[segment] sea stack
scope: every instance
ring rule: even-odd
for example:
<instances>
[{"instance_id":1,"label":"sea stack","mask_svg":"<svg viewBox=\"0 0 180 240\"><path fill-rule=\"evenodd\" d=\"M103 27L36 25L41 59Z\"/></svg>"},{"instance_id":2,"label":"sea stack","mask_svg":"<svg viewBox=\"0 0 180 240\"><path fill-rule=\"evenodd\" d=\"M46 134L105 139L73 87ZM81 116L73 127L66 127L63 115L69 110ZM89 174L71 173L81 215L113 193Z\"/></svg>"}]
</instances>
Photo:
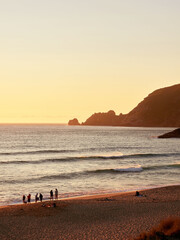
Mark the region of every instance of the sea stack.
<instances>
[{"instance_id":1,"label":"sea stack","mask_svg":"<svg viewBox=\"0 0 180 240\"><path fill-rule=\"evenodd\" d=\"M80 124L77 118L73 118L75 119L69 120L68 125L80 125Z\"/></svg>"},{"instance_id":2,"label":"sea stack","mask_svg":"<svg viewBox=\"0 0 180 240\"><path fill-rule=\"evenodd\" d=\"M180 138L180 128L179 128L177 129L176 129L173 131L166 133L162 135L158 136L158 138Z\"/></svg>"}]
</instances>

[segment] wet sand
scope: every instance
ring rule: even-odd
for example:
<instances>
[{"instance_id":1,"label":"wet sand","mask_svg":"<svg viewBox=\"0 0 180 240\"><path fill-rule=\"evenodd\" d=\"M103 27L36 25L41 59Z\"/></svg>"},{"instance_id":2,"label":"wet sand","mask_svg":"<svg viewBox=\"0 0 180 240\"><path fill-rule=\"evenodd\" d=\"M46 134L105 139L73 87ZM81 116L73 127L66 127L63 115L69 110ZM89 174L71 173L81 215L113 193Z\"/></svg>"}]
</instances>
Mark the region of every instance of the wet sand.
<instances>
[{"instance_id":1,"label":"wet sand","mask_svg":"<svg viewBox=\"0 0 180 240\"><path fill-rule=\"evenodd\" d=\"M137 197L134 192L127 193L113 194L85 197L63 200L53 201L56 203L56 207L51 207L52 202L48 202L29 204L14 205L0 208L0 240L19 239L65 239L63 240L74 239L123 239L121 240L132 239L138 236L141 232L149 230L163 219L170 216L180 216L180 186L170 186L155 189L140 191L143 196Z\"/></svg>"}]
</instances>

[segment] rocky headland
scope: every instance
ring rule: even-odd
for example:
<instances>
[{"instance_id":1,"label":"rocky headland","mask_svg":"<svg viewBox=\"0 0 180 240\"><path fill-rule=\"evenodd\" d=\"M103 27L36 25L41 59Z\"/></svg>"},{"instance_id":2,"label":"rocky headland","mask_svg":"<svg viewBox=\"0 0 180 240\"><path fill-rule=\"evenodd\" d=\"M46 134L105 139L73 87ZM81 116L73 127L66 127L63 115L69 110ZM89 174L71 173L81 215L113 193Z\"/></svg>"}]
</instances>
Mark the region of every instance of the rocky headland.
<instances>
[{"instance_id":1,"label":"rocky headland","mask_svg":"<svg viewBox=\"0 0 180 240\"><path fill-rule=\"evenodd\" d=\"M180 84L156 90L150 94L131 111L127 114L122 114L116 115L112 109L106 113L95 113L86 120L82 125L101 126L125 126L148 127L180 127ZM69 125L76 125L73 120L69 120ZM79 122L77 120L75 123Z\"/></svg>"}]
</instances>

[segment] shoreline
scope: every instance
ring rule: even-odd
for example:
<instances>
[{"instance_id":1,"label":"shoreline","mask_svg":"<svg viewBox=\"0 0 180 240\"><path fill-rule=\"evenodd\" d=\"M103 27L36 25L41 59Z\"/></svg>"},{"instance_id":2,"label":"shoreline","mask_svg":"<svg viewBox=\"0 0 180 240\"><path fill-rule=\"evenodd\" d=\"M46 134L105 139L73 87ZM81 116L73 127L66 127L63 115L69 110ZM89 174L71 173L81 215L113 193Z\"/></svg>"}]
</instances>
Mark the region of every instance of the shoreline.
<instances>
[{"instance_id":1,"label":"shoreline","mask_svg":"<svg viewBox=\"0 0 180 240\"><path fill-rule=\"evenodd\" d=\"M137 191L142 191L140 192L147 191L152 189L156 189L169 187L180 186L180 184L178 183L176 184L172 184L168 185L158 186L146 188L137 188L136 190L118 191L114 191L105 193L89 194L81 195L66 197L60 197L57 199L53 199L53 201L61 201L83 199L93 199L101 197L116 196L117 196L125 194L135 193ZM25 205L36 204L36 203L33 198L33 202L32 200L31 203L22 203L24 202L15 203L4 205L0 205L0 209L3 208L7 208L11 206L16 206ZM42 201L43 202L38 201L37 203L51 202L50 198L47 199L47 198ZM61 194L58 195L61 196Z\"/></svg>"},{"instance_id":2,"label":"shoreline","mask_svg":"<svg viewBox=\"0 0 180 240\"><path fill-rule=\"evenodd\" d=\"M180 217L180 185L175 185L143 190L138 191L143 195L140 197L135 196L135 191L119 193L87 196L64 199L27 204L11 205L0 207L0 239L4 240L9 239L37 239L64 239L68 240L73 239L121 239L125 240L132 239L138 236L141 232L150 230L154 226L158 224L161 220L171 216ZM56 207L52 207L52 203L56 203Z\"/></svg>"}]
</instances>

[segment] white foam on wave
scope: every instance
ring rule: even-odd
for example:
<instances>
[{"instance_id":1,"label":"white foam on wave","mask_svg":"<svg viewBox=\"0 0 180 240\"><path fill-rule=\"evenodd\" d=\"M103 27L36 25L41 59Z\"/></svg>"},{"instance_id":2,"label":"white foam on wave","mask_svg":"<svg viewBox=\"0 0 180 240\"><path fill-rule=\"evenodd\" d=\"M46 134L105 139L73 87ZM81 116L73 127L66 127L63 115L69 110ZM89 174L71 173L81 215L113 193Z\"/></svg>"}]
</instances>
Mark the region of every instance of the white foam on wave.
<instances>
[{"instance_id":1,"label":"white foam on wave","mask_svg":"<svg viewBox=\"0 0 180 240\"><path fill-rule=\"evenodd\" d=\"M110 152L108 153L103 153L95 155L95 157L98 156L96 157L108 158L106 159L111 158L121 157L125 155L121 152Z\"/></svg>"},{"instance_id":2,"label":"white foam on wave","mask_svg":"<svg viewBox=\"0 0 180 240\"><path fill-rule=\"evenodd\" d=\"M123 156L123 153L121 152L108 152L110 153L105 153L101 155L100 153L100 156L109 157L111 157L116 156L114 157L118 156L116 157L121 156Z\"/></svg>"},{"instance_id":3,"label":"white foam on wave","mask_svg":"<svg viewBox=\"0 0 180 240\"><path fill-rule=\"evenodd\" d=\"M107 152L103 153L96 153L89 155L82 155L76 156L81 159L82 158L100 158L105 159L118 158L123 156L125 155L121 152L112 152L106 153Z\"/></svg>"}]
</instances>

